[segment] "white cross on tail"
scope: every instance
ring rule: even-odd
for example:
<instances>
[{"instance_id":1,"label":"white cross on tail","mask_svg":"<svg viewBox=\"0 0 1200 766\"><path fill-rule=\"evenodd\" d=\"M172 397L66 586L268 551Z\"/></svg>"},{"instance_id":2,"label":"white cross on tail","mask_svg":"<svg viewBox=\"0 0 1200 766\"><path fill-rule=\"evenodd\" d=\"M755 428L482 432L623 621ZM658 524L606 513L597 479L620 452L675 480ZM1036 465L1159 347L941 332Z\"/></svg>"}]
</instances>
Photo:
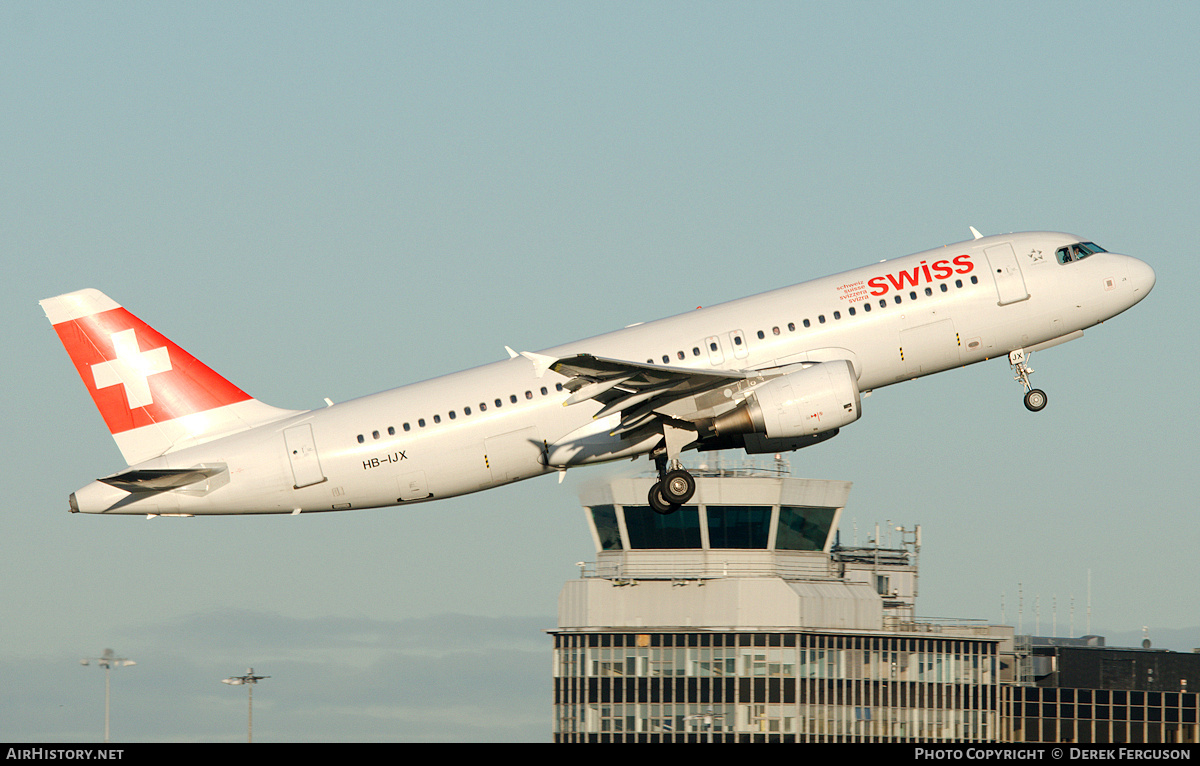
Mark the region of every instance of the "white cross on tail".
<instances>
[{"instance_id":1,"label":"white cross on tail","mask_svg":"<svg viewBox=\"0 0 1200 766\"><path fill-rule=\"evenodd\" d=\"M95 364L91 367L96 387L100 389L123 383L128 405L131 410L152 404L153 398L148 385L148 376L172 370L168 349L161 347L143 352L139 350L135 330L129 329L111 334L111 338L116 356L115 360Z\"/></svg>"}]
</instances>

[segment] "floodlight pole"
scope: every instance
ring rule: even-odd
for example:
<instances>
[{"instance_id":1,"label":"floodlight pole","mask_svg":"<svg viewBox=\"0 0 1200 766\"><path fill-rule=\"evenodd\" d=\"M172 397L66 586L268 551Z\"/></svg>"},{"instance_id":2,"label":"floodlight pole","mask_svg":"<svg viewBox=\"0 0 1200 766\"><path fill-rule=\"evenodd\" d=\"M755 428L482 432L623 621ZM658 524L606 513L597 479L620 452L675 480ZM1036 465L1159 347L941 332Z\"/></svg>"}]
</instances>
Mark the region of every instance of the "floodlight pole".
<instances>
[{"instance_id":1,"label":"floodlight pole","mask_svg":"<svg viewBox=\"0 0 1200 766\"><path fill-rule=\"evenodd\" d=\"M136 665L136 662L122 657L115 657L112 649L106 649L100 658L85 658L80 660L81 665L87 666L93 660L105 670L105 700L104 709L105 713L104 742L108 743L110 739L110 672L113 667Z\"/></svg>"},{"instance_id":2,"label":"floodlight pole","mask_svg":"<svg viewBox=\"0 0 1200 766\"><path fill-rule=\"evenodd\" d=\"M248 689L248 742L252 742L252 700L253 688L258 681L270 677L254 675L253 668L249 668L246 675L227 678L221 682L231 685L246 685Z\"/></svg>"}]
</instances>

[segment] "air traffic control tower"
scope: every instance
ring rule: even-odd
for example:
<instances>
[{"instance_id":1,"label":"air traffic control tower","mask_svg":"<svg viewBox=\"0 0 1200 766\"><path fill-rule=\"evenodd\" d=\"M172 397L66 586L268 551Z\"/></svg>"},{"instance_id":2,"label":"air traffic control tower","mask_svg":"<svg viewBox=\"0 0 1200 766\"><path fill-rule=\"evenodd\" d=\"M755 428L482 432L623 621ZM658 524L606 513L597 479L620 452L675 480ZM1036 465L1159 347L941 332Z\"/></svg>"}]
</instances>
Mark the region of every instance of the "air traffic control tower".
<instances>
[{"instance_id":1,"label":"air traffic control tower","mask_svg":"<svg viewBox=\"0 0 1200 766\"><path fill-rule=\"evenodd\" d=\"M851 486L849 482L791 478L783 462L763 466L693 469L698 489L689 504L666 516L653 512L646 499L653 477L611 479L585 487L580 494L598 557L560 591L558 626L554 631L555 737L556 742L759 741L995 741L999 736L1001 655L1012 653L1012 628L960 621L957 625L914 620L920 530L899 530L899 547L847 547L838 544L838 528Z\"/></svg>"}]
</instances>

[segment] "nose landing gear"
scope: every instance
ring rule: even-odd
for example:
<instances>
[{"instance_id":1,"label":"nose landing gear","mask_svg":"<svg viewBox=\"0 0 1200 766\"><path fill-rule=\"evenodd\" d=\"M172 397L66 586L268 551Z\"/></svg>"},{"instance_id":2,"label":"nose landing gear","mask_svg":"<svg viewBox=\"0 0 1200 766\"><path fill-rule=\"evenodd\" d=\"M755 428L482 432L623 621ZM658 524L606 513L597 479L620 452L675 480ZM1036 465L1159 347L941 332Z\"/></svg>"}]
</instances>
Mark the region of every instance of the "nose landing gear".
<instances>
[{"instance_id":1,"label":"nose landing gear","mask_svg":"<svg viewBox=\"0 0 1200 766\"><path fill-rule=\"evenodd\" d=\"M1015 380L1021 383L1026 390L1024 398L1024 405L1030 412L1038 412L1045 408L1047 401L1047 396L1044 391L1032 388L1028 377L1035 371L1026 363L1027 357L1025 349L1018 349L1009 353L1009 361L1016 373Z\"/></svg>"}]
</instances>

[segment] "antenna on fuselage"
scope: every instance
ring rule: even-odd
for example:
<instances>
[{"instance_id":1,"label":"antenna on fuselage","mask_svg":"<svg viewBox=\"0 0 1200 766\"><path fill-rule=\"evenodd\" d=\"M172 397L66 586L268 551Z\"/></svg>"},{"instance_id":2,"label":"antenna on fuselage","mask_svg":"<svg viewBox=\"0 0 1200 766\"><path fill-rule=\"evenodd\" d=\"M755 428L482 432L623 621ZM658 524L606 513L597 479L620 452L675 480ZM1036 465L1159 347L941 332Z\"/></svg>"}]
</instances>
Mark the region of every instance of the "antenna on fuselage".
<instances>
[{"instance_id":1,"label":"antenna on fuselage","mask_svg":"<svg viewBox=\"0 0 1200 766\"><path fill-rule=\"evenodd\" d=\"M979 239L984 237L975 227L971 226L969 228L973 235L974 239Z\"/></svg>"}]
</instances>

